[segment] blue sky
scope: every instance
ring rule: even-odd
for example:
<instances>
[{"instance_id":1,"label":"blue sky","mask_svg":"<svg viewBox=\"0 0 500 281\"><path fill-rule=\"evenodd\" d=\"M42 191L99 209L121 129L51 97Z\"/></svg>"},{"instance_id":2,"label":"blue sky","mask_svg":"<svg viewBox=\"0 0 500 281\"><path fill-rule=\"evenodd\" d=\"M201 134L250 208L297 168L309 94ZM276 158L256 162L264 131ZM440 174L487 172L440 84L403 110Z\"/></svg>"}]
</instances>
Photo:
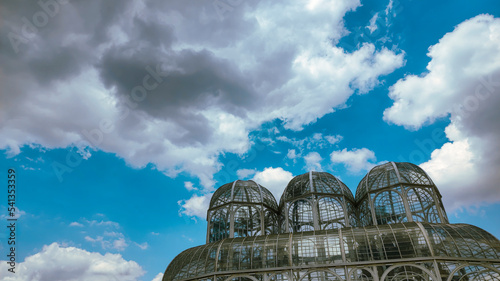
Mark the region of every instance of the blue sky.
<instances>
[{"instance_id":1,"label":"blue sky","mask_svg":"<svg viewBox=\"0 0 500 281\"><path fill-rule=\"evenodd\" d=\"M495 1L381 1L327 0L262 2L250 0L232 1L94 1L90 3L43 0L38 4L31 1L4 1L0 6L0 167L6 178L8 168L16 169L18 218L17 241L18 274L5 276L6 264L0 263L0 280L31 280L36 273L43 280L53 280L54 276L79 276L80 280L114 280L159 280L170 261L184 249L206 243L205 213L210 196L219 185L239 179L254 179L278 196L292 177L311 170L327 171L340 178L354 193L359 181L373 166L386 161L409 161L426 169L441 191L451 223L471 223L500 238L500 225L496 214L500 211L500 154L497 147L500 142L500 5ZM0 215L5 225L7 212L7 184L0 196ZM0 233L0 259L5 259L7 231ZM103 264L105 275L95 264Z\"/></svg>"}]
</instances>

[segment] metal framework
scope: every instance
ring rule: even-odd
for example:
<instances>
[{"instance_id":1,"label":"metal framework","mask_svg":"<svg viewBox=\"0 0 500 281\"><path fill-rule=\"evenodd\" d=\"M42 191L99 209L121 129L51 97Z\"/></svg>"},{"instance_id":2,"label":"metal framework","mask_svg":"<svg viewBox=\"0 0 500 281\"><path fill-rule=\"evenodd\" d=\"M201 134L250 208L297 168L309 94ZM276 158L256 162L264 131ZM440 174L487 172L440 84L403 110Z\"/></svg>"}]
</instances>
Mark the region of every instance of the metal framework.
<instances>
[{"instance_id":1,"label":"metal framework","mask_svg":"<svg viewBox=\"0 0 500 281\"><path fill-rule=\"evenodd\" d=\"M358 185L355 199L346 185L331 174L319 172L310 172L296 177L290 181L281 198L279 209L273 196L267 189L252 181L237 181L221 186L213 195L207 215L208 226L207 244L188 249L177 256L166 269L163 281L193 280L214 281L278 281L291 280L324 281L328 280L405 281L443 280L450 281L500 281L500 241L490 234L475 226L463 224L449 224L436 186L424 171L414 164L390 162L373 168Z\"/></svg>"},{"instance_id":2,"label":"metal framework","mask_svg":"<svg viewBox=\"0 0 500 281\"><path fill-rule=\"evenodd\" d=\"M310 172L294 177L287 186L281 198L279 208L282 230L284 232L298 232L315 230L334 229L357 225L354 205L355 200L351 192L347 186L336 177L327 172Z\"/></svg>"},{"instance_id":3,"label":"metal framework","mask_svg":"<svg viewBox=\"0 0 500 281\"><path fill-rule=\"evenodd\" d=\"M238 180L231 183L226 184L217 189L212 197L207 215L207 243L221 240L227 238L252 236L276 233L279 231L278 220L278 207L274 196L265 188L253 181L246 181Z\"/></svg>"},{"instance_id":4,"label":"metal framework","mask_svg":"<svg viewBox=\"0 0 500 281\"><path fill-rule=\"evenodd\" d=\"M356 201L358 205L358 210L359 222L362 226L418 221L419 222L442 223L449 223L442 203L441 196L437 188L428 175L419 167L410 163L401 163L389 162L375 167L361 180L356 191Z\"/></svg>"}]
</instances>

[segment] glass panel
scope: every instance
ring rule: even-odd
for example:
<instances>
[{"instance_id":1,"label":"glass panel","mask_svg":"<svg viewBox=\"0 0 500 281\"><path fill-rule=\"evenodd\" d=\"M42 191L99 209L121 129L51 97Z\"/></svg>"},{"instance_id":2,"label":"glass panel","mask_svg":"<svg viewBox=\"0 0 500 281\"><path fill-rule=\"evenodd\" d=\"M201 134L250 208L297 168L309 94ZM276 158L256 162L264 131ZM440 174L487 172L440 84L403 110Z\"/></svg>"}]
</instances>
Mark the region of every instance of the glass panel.
<instances>
[{"instance_id":1,"label":"glass panel","mask_svg":"<svg viewBox=\"0 0 500 281\"><path fill-rule=\"evenodd\" d=\"M289 223L292 232L298 232L309 231L314 230L313 211L311 203L309 201L301 199L293 202L290 204L288 213Z\"/></svg>"},{"instance_id":2,"label":"glass panel","mask_svg":"<svg viewBox=\"0 0 500 281\"><path fill-rule=\"evenodd\" d=\"M320 229L336 229L345 227L345 214L341 203L337 199L330 197L323 197L318 200L318 204L319 218Z\"/></svg>"},{"instance_id":3,"label":"glass panel","mask_svg":"<svg viewBox=\"0 0 500 281\"><path fill-rule=\"evenodd\" d=\"M416 184L423 185L431 185L433 184L429 177L426 174L421 168L413 164L409 163L395 163L398 169L401 178L401 182Z\"/></svg>"},{"instance_id":4,"label":"glass panel","mask_svg":"<svg viewBox=\"0 0 500 281\"><path fill-rule=\"evenodd\" d=\"M215 210L213 214L210 218L210 227L209 229L210 233L209 238L209 242L213 242L221 240L229 237L230 226L229 217L229 213L226 208L222 207L221 209Z\"/></svg>"},{"instance_id":5,"label":"glass panel","mask_svg":"<svg viewBox=\"0 0 500 281\"><path fill-rule=\"evenodd\" d=\"M258 208L249 206L241 206L235 211L234 218L234 237L243 237L260 235L262 234L260 212Z\"/></svg>"},{"instance_id":6,"label":"glass panel","mask_svg":"<svg viewBox=\"0 0 500 281\"><path fill-rule=\"evenodd\" d=\"M296 197L307 193L310 192L309 176L309 172L304 174L300 175L293 178L288 184L283 195L282 196L282 200L288 201Z\"/></svg>"},{"instance_id":7,"label":"glass panel","mask_svg":"<svg viewBox=\"0 0 500 281\"><path fill-rule=\"evenodd\" d=\"M418 188L412 188L407 191L407 198L408 202L412 215L413 221L420 222L441 223L438 210L436 206L435 201L431 193L432 189Z\"/></svg>"},{"instance_id":8,"label":"glass panel","mask_svg":"<svg viewBox=\"0 0 500 281\"><path fill-rule=\"evenodd\" d=\"M404 205L403 200L399 193L395 191L383 191L376 196L374 202L375 213L377 220L377 224L381 225L384 224L399 223L407 221L407 217Z\"/></svg>"}]
</instances>

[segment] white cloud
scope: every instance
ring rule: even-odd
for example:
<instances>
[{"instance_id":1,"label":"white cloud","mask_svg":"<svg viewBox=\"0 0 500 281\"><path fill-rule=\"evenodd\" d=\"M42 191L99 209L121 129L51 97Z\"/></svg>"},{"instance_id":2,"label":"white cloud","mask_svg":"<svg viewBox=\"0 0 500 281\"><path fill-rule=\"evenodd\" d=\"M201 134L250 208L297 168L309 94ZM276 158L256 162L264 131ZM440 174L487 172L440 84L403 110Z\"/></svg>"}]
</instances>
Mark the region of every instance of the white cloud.
<instances>
[{"instance_id":1,"label":"white cloud","mask_svg":"<svg viewBox=\"0 0 500 281\"><path fill-rule=\"evenodd\" d=\"M89 225L90 226L99 226L116 228L120 228L120 227L119 223L111 221L107 221L103 220L99 221L95 220L89 220L84 218L83 221L85 223Z\"/></svg>"},{"instance_id":2,"label":"white cloud","mask_svg":"<svg viewBox=\"0 0 500 281\"><path fill-rule=\"evenodd\" d=\"M119 251L124 251L128 246L128 244L123 237L121 237L113 241L113 248Z\"/></svg>"},{"instance_id":3,"label":"white cloud","mask_svg":"<svg viewBox=\"0 0 500 281\"><path fill-rule=\"evenodd\" d=\"M183 171L196 176L207 192L214 186L213 174L222 167L217 157L226 152L243 155L250 148L249 133L265 122L280 118L287 128L298 130L341 107L354 92L366 93L379 84L379 77L390 73L403 65L403 54L386 49L376 50L374 44L366 44L350 53L334 45L346 32L343 23L343 16L361 5L358 0L328 0L313 4L296 1L261 1L253 5L241 5L222 17L206 2L190 3L179 1L152 1L150 6L128 1L109 7L105 16L91 11L100 10L108 1L96 1L87 7L76 1L65 6L58 17L43 34L34 34L35 44L26 44L18 55L6 48L2 49L0 64L2 90L0 120L7 120L0 127L0 149L8 149L10 154L18 154L22 145L35 143L47 148L79 147L74 153L84 159L90 157L91 151L85 146L115 154L134 167L144 167L151 162L159 170L172 177ZM23 10L1 8L1 16L7 23L0 28L0 33L9 33L21 16L13 11ZM157 65L162 65L160 73L152 75ZM59 172L59 179L64 180L64 174ZM10 96L4 93L22 93Z\"/></svg>"},{"instance_id":4,"label":"white cloud","mask_svg":"<svg viewBox=\"0 0 500 281\"><path fill-rule=\"evenodd\" d=\"M391 87L390 94L395 103L384 112L384 120L413 129L417 129L441 117L449 116L452 122L445 130L449 142L432 152L430 161L420 164L431 176L442 193L445 206L450 211L469 206L500 201L500 194L498 190L500 159L498 148L500 141L500 132L498 128L500 97L500 19L487 15L479 15L460 24L451 32L443 36L436 45L430 47L428 55L431 59L427 67L428 72L419 76L409 75Z\"/></svg>"},{"instance_id":5,"label":"white cloud","mask_svg":"<svg viewBox=\"0 0 500 281\"><path fill-rule=\"evenodd\" d=\"M87 235L83 238L88 242L90 242L93 244L99 244L103 250L109 250L124 251L129 245L126 241L123 233L111 231L111 232L106 231L102 234L104 235L99 235L94 238L91 237Z\"/></svg>"},{"instance_id":6,"label":"white cloud","mask_svg":"<svg viewBox=\"0 0 500 281\"><path fill-rule=\"evenodd\" d=\"M471 193L471 187L476 185L474 181L480 174L475 164L476 160L470 146L467 140L458 141L445 143L441 148L433 151L430 160L420 165L429 175L437 185L440 191L443 195L443 200L446 207L450 210L455 210L463 207L463 199L470 200L477 195Z\"/></svg>"},{"instance_id":7,"label":"white cloud","mask_svg":"<svg viewBox=\"0 0 500 281\"><path fill-rule=\"evenodd\" d=\"M294 149L289 149L287 154L287 158L292 159L292 160L296 158L297 157L296 150Z\"/></svg>"},{"instance_id":8,"label":"white cloud","mask_svg":"<svg viewBox=\"0 0 500 281\"><path fill-rule=\"evenodd\" d=\"M240 169L236 172L239 179L246 179L246 178L251 176L255 174L256 172L256 170L254 169Z\"/></svg>"},{"instance_id":9,"label":"white cloud","mask_svg":"<svg viewBox=\"0 0 500 281\"><path fill-rule=\"evenodd\" d=\"M342 136L338 135L332 136L334 135L328 135L324 137L326 138L325 139L331 144L335 144L341 141L343 138Z\"/></svg>"},{"instance_id":10,"label":"white cloud","mask_svg":"<svg viewBox=\"0 0 500 281\"><path fill-rule=\"evenodd\" d=\"M274 195L275 199L279 202L282 193L286 187L288 183L293 177L292 173L284 170L283 168L279 167L277 168L269 167L261 171L256 173L253 179L254 181L267 188Z\"/></svg>"},{"instance_id":11,"label":"white cloud","mask_svg":"<svg viewBox=\"0 0 500 281\"><path fill-rule=\"evenodd\" d=\"M417 129L426 123L431 123L437 118L451 114L453 118L462 117L471 111L475 111L476 103L489 98L494 93L489 90L498 92L498 76L493 77L494 82L487 85L483 84L494 74L500 70L500 55L499 48L500 38L498 34L500 20L488 15L481 15L464 22L457 26L453 32L448 33L440 39L438 44L430 47L428 55L432 60L427 66L428 73L421 76L409 75L399 81L391 87L389 96L394 100L393 106L385 110L384 119L390 122L410 128Z\"/></svg>"},{"instance_id":12,"label":"white cloud","mask_svg":"<svg viewBox=\"0 0 500 281\"><path fill-rule=\"evenodd\" d=\"M141 244L134 242L134 244L140 248L140 249L145 250L149 248L149 244L146 242L145 242Z\"/></svg>"},{"instance_id":13,"label":"white cloud","mask_svg":"<svg viewBox=\"0 0 500 281\"><path fill-rule=\"evenodd\" d=\"M369 32L372 33L377 30L378 26L377 27L378 13L375 13L371 19L370 18L369 25L365 28L367 28L371 31Z\"/></svg>"},{"instance_id":14,"label":"white cloud","mask_svg":"<svg viewBox=\"0 0 500 281\"><path fill-rule=\"evenodd\" d=\"M312 149L323 148L329 147L341 141L343 137L339 135L324 135L320 133L316 133L311 136L306 137L301 139L293 138L289 138L285 136L276 136L276 140L283 142L288 143L292 145L300 151L308 150ZM295 152L295 156L300 155Z\"/></svg>"},{"instance_id":15,"label":"white cloud","mask_svg":"<svg viewBox=\"0 0 500 281\"><path fill-rule=\"evenodd\" d=\"M206 219L207 213L209 206L211 197L214 193L209 193L199 196L195 194L190 198L186 200L182 200L178 202L181 208L179 213L185 215L192 217L197 217L202 219Z\"/></svg>"},{"instance_id":16,"label":"white cloud","mask_svg":"<svg viewBox=\"0 0 500 281\"><path fill-rule=\"evenodd\" d=\"M42 251L26 258L24 261L17 264L17 270L15 274L9 274L7 270L9 266L5 261L1 261L0 266L1 274L0 281L19 281L32 280L43 281L64 280L87 281L105 281L114 280L135 281L146 272L136 262L124 260L121 255L108 253L104 255L98 253L85 251L85 250L73 247L61 247L58 243L54 243L43 247Z\"/></svg>"},{"instance_id":17,"label":"white cloud","mask_svg":"<svg viewBox=\"0 0 500 281\"><path fill-rule=\"evenodd\" d=\"M194 187L193 183L189 181L185 181L187 182L184 182L184 187L187 188L185 189L189 191L198 190L198 189Z\"/></svg>"},{"instance_id":18,"label":"white cloud","mask_svg":"<svg viewBox=\"0 0 500 281\"><path fill-rule=\"evenodd\" d=\"M341 164L345 165L347 169L351 172L356 173L369 170L376 165L373 161L376 161L375 153L367 148L348 150L345 148L342 150L333 151L330 155L330 159L332 163L337 164Z\"/></svg>"},{"instance_id":19,"label":"white cloud","mask_svg":"<svg viewBox=\"0 0 500 281\"><path fill-rule=\"evenodd\" d=\"M387 6L386 7L385 12L386 16L389 16L393 9L393 0L390 0ZM395 14L394 15L395 17Z\"/></svg>"},{"instance_id":20,"label":"white cloud","mask_svg":"<svg viewBox=\"0 0 500 281\"><path fill-rule=\"evenodd\" d=\"M152 281L162 281L163 275L163 273L158 273L154 278Z\"/></svg>"},{"instance_id":21,"label":"white cloud","mask_svg":"<svg viewBox=\"0 0 500 281\"><path fill-rule=\"evenodd\" d=\"M321 161L323 160L319 153L315 152L311 152L304 156L305 164L305 169L309 171L322 171Z\"/></svg>"},{"instance_id":22,"label":"white cloud","mask_svg":"<svg viewBox=\"0 0 500 281\"><path fill-rule=\"evenodd\" d=\"M69 225L69 226L74 227L83 227L84 225L80 223L76 222L71 222Z\"/></svg>"}]
</instances>

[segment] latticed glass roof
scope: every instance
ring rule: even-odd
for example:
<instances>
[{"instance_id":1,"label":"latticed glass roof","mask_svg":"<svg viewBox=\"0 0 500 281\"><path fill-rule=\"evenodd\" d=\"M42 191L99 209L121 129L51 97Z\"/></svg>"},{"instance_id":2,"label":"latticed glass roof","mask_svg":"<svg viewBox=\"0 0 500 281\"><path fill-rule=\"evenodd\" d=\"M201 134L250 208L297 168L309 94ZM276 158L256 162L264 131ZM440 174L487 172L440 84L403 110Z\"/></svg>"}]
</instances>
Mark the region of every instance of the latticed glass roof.
<instances>
[{"instance_id":1,"label":"latticed glass roof","mask_svg":"<svg viewBox=\"0 0 500 281\"><path fill-rule=\"evenodd\" d=\"M326 172L310 172L294 177L288 184L281 198L280 204L298 197L311 193L335 195L342 195L354 202L354 197L348 187L336 177Z\"/></svg>"},{"instance_id":2,"label":"latticed glass roof","mask_svg":"<svg viewBox=\"0 0 500 281\"><path fill-rule=\"evenodd\" d=\"M201 277L216 273L246 271L254 269L293 268L316 266L337 266L363 264L368 262L381 263L391 263L406 259L432 260L438 258L462 258L471 261L487 259L491 262L500 262L500 242L490 234L483 230L472 225L460 224L435 224L410 222L399 224L352 228L268 235L227 239L186 250L177 256L168 267L164 276L164 280L180 280L190 278Z\"/></svg>"},{"instance_id":3,"label":"latticed glass roof","mask_svg":"<svg viewBox=\"0 0 500 281\"><path fill-rule=\"evenodd\" d=\"M218 207L228 203L237 202L241 203L262 204L274 210L278 209L276 200L270 191L264 187L251 180L246 181L242 180L239 180L223 185L215 191L210 202L210 209Z\"/></svg>"},{"instance_id":4,"label":"latticed glass roof","mask_svg":"<svg viewBox=\"0 0 500 281\"><path fill-rule=\"evenodd\" d=\"M398 184L412 184L433 186L434 184L428 175L418 166L410 163L402 162L389 162L375 167L369 171L359 184L356 191L356 200L358 201L362 199L368 192Z\"/></svg>"}]
</instances>

